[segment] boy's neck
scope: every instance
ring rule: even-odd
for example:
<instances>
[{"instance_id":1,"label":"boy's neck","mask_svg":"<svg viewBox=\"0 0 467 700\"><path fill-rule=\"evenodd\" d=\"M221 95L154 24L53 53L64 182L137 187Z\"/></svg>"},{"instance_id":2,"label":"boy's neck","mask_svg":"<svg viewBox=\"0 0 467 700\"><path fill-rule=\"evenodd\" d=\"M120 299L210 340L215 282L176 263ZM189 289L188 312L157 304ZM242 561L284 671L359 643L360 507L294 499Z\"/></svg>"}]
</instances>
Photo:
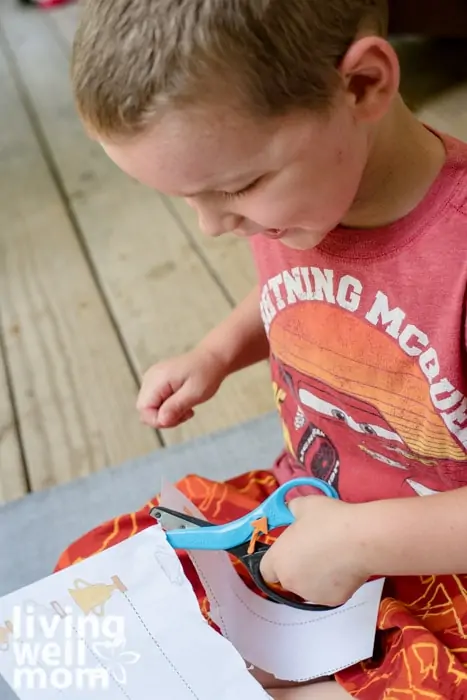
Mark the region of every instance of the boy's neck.
<instances>
[{"instance_id":1,"label":"boy's neck","mask_svg":"<svg viewBox=\"0 0 467 700\"><path fill-rule=\"evenodd\" d=\"M390 224L409 214L424 198L437 177L444 164L446 156L444 145L438 137L430 131L413 115L399 97L389 114L381 125L372 146L369 160L354 204L343 222L344 226L355 228L375 228Z\"/></svg>"}]
</instances>

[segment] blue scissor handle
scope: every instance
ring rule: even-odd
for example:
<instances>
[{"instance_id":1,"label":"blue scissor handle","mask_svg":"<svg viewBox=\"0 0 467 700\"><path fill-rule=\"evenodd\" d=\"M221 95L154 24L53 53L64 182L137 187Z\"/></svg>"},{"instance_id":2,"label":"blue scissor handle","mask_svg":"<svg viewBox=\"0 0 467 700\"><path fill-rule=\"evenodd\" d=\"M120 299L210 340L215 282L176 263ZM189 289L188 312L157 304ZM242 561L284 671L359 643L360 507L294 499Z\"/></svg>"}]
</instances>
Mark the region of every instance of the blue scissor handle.
<instances>
[{"instance_id":1,"label":"blue scissor handle","mask_svg":"<svg viewBox=\"0 0 467 700\"><path fill-rule=\"evenodd\" d=\"M173 548L188 550L230 550L250 540L254 531L252 523L264 517L267 518L269 530L290 525L294 522L294 517L287 505L285 499L286 495L293 489L306 486L320 490L325 495L334 499L339 499L337 491L328 483L314 477L301 477L286 483L279 487L276 491L254 510L241 518L226 524L222 525L199 528L173 530L166 533L167 539Z\"/></svg>"}]
</instances>

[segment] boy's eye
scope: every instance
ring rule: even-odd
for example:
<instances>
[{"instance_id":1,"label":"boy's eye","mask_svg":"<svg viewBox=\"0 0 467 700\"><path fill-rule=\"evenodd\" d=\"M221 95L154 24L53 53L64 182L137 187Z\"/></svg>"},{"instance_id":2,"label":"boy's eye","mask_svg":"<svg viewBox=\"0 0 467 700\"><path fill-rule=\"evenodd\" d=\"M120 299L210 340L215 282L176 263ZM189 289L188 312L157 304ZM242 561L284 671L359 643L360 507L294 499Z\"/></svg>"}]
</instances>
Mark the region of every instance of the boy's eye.
<instances>
[{"instance_id":1,"label":"boy's eye","mask_svg":"<svg viewBox=\"0 0 467 700\"><path fill-rule=\"evenodd\" d=\"M222 192L220 193L223 198L229 200L238 198L246 194L252 190L259 182L261 178L257 178L257 179L250 183L246 186L236 192Z\"/></svg>"}]
</instances>

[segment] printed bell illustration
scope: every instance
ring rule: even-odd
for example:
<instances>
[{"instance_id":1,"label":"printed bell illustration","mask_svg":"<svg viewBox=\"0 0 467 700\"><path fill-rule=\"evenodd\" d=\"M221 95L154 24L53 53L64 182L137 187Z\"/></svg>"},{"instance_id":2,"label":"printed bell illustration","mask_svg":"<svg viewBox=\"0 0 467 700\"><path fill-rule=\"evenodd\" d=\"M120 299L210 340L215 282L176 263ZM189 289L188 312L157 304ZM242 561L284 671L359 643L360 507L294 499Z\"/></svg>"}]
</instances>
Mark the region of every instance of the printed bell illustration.
<instances>
[{"instance_id":1,"label":"printed bell illustration","mask_svg":"<svg viewBox=\"0 0 467 700\"><path fill-rule=\"evenodd\" d=\"M102 583L92 584L81 579L74 580L75 589L68 589L70 594L75 602L85 615L92 613L98 616L104 616L104 607L111 597L114 591L119 591L123 593L127 591L126 587L118 576L112 576L113 584L108 584Z\"/></svg>"},{"instance_id":2,"label":"printed bell illustration","mask_svg":"<svg viewBox=\"0 0 467 700\"><path fill-rule=\"evenodd\" d=\"M9 647L9 640L14 631L12 623L9 621L5 621L4 626L0 626L0 651L8 651Z\"/></svg>"}]
</instances>

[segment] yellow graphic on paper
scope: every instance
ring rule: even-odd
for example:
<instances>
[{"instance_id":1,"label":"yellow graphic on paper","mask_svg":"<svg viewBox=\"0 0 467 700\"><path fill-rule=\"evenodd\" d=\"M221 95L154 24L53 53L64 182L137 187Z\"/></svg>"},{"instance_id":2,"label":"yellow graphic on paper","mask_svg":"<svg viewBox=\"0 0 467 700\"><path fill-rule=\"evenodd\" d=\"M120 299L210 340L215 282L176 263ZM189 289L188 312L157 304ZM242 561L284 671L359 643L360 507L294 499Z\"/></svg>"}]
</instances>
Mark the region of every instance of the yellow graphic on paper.
<instances>
[{"instance_id":1,"label":"yellow graphic on paper","mask_svg":"<svg viewBox=\"0 0 467 700\"><path fill-rule=\"evenodd\" d=\"M113 584L108 584L102 583L92 584L87 582L82 579L77 579L74 581L75 589L68 589L70 594L75 602L85 615L92 613L98 616L103 616L105 605L111 597L113 592L118 590L123 593L127 591L126 587L118 576L112 576Z\"/></svg>"},{"instance_id":2,"label":"yellow graphic on paper","mask_svg":"<svg viewBox=\"0 0 467 700\"><path fill-rule=\"evenodd\" d=\"M9 621L5 621L4 626L0 626L0 651L7 651L9 648L9 640L14 631L12 623Z\"/></svg>"}]
</instances>

